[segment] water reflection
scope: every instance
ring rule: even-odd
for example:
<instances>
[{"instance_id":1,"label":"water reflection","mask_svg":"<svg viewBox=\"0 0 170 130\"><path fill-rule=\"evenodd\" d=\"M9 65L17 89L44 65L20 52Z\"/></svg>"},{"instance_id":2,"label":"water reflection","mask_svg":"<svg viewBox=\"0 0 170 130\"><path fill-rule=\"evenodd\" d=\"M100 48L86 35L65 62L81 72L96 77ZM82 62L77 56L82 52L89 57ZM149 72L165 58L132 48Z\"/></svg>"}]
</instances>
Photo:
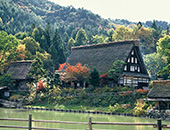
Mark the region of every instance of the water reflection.
<instances>
[{"instance_id":1,"label":"water reflection","mask_svg":"<svg viewBox=\"0 0 170 130\"><path fill-rule=\"evenodd\" d=\"M62 121L81 122L85 122L87 123L89 119L89 117L92 117L92 121L97 122L124 122L143 123L156 123L156 120L144 118L134 117L118 116L114 115L90 114L68 113L52 111L31 110L13 109L8 109L0 108L0 118L17 118L28 119L28 115L31 114L33 119L42 120L49 120ZM33 122L33 127L39 127L52 128L71 129L84 130L88 128L88 126L87 125L67 124L49 123ZM96 129L103 129L122 130L156 130L151 126L119 126L115 125L111 126L107 125L93 125L93 128ZM0 125L19 125L26 126L29 124L26 122L10 122L2 121L1 120ZM0 128L0 130L5 130L4 128ZM169 123L164 123L167 124Z\"/></svg>"}]
</instances>

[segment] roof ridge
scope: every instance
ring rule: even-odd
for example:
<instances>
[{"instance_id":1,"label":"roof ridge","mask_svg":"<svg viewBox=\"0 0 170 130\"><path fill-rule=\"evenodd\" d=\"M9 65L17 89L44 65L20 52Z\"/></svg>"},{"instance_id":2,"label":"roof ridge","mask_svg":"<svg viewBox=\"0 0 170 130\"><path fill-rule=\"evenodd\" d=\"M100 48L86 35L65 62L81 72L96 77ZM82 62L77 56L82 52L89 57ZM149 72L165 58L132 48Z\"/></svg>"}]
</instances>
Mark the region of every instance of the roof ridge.
<instances>
[{"instance_id":1,"label":"roof ridge","mask_svg":"<svg viewBox=\"0 0 170 130\"><path fill-rule=\"evenodd\" d=\"M102 47L106 47L115 45L120 44L134 44L134 46L138 46L139 48L140 44L140 40L139 39L136 39L132 40L123 40L111 42L101 43L88 45L84 45L73 47L72 46L72 50L83 49L89 49Z\"/></svg>"}]
</instances>

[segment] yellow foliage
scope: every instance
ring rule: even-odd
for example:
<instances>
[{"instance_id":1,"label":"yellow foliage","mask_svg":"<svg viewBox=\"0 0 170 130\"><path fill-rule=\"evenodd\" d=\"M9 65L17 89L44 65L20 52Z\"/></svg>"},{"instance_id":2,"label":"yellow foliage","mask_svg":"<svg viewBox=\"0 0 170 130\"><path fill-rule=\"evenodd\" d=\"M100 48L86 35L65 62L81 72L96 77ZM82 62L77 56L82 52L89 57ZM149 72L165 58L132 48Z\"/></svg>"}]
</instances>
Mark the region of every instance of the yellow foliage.
<instances>
[{"instance_id":1,"label":"yellow foliage","mask_svg":"<svg viewBox=\"0 0 170 130\"><path fill-rule=\"evenodd\" d=\"M137 115L144 115L146 113L144 109L145 105L146 105L144 101L142 99L138 99L136 105L136 107L134 109L134 113L132 114Z\"/></svg>"}]
</instances>

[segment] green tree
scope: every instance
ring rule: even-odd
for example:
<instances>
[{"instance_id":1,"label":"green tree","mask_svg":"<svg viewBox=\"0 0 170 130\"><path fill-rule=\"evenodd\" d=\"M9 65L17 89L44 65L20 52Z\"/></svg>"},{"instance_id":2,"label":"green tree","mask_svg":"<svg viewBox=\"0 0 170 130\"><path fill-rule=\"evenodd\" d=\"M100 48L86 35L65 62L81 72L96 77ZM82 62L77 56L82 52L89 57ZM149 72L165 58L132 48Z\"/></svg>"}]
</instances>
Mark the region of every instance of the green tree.
<instances>
[{"instance_id":1,"label":"green tree","mask_svg":"<svg viewBox=\"0 0 170 130\"><path fill-rule=\"evenodd\" d=\"M66 59L64 52L64 47L60 34L58 29L56 29L54 34L52 42L53 42L52 47L51 46L52 52L51 50L52 58L54 61L56 70L59 66L59 64L64 63ZM54 57L56 54L57 58ZM55 50L53 49L52 49L54 46ZM55 51L57 52L54 52Z\"/></svg>"},{"instance_id":2,"label":"green tree","mask_svg":"<svg viewBox=\"0 0 170 130\"><path fill-rule=\"evenodd\" d=\"M76 41L72 38L70 38L67 44L66 49L67 47L66 52L66 56L68 57L71 53L71 47L74 46L75 42Z\"/></svg>"},{"instance_id":3,"label":"green tree","mask_svg":"<svg viewBox=\"0 0 170 130\"><path fill-rule=\"evenodd\" d=\"M15 33L15 37L18 39L21 39L22 40L27 37L29 36L27 32L20 32L16 34Z\"/></svg>"},{"instance_id":4,"label":"green tree","mask_svg":"<svg viewBox=\"0 0 170 130\"><path fill-rule=\"evenodd\" d=\"M52 38L51 33L51 28L50 23L47 23L45 30L45 35L43 36L45 36L48 47L52 46L51 45L51 36Z\"/></svg>"},{"instance_id":5,"label":"green tree","mask_svg":"<svg viewBox=\"0 0 170 130\"><path fill-rule=\"evenodd\" d=\"M113 38L114 30L113 29L109 31L108 41L110 42L115 40Z\"/></svg>"},{"instance_id":6,"label":"green tree","mask_svg":"<svg viewBox=\"0 0 170 130\"><path fill-rule=\"evenodd\" d=\"M76 40L75 38L76 44L75 43L76 46L85 45L87 42L87 38L85 30L82 28L77 32L76 36Z\"/></svg>"},{"instance_id":7,"label":"green tree","mask_svg":"<svg viewBox=\"0 0 170 130\"><path fill-rule=\"evenodd\" d=\"M119 28L118 26L114 32L113 37L115 41L124 40L134 39L134 37L132 33L132 30L124 26L119 26Z\"/></svg>"},{"instance_id":8,"label":"green tree","mask_svg":"<svg viewBox=\"0 0 170 130\"><path fill-rule=\"evenodd\" d=\"M40 43L40 47L46 51L49 52L49 48L45 37L46 36L42 35Z\"/></svg>"},{"instance_id":9,"label":"green tree","mask_svg":"<svg viewBox=\"0 0 170 130\"><path fill-rule=\"evenodd\" d=\"M15 53L17 49L17 47L19 43L19 42L16 38L16 37L10 34L9 36L6 32L2 31L0 31L0 72L3 72L4 70L5 65L9 64L11 61L15 60L15 58L17 54Z\"/></svg>"},{"instance_id":10,"label":"green tree","mask_svg":"<svg viewBox=\"0 0 170 130\"><path fill-rule=\"evenodd\" d=\"M168 25L166 31L167 29L166 34L167 35L169 35L169 27Z\"/></svg>"},{"instance_id":11,"label":"green tree","mask_svg":"<svg viewBox=\"0 0 170 130\"><path fill-rule=\"evenodd\" d=\"M104 40L103 36L101 36L95 35L94 37L93 35L92 42L92 43L96 44L97 43L103 43L104 41Z\"/></svg>"},{"instance_id":12,"label":"green tree","mask_svg":"<svg viewBox=\"0 0 170 130\"><path fill-rule=\"evenodd\" d=\"M152 29L153 27L156 31L158 27L157 28L156 21L154 19L151 26Z\"/></svg>"},{"instance_id":13,"label":"green tree","mask_svg":"<svg viewBox=\"0 0 170 130\"><path fill-rule=\"evenodd\" d=\"M29 74L29 76L32 76L35 80L36 83L40 78L45 76L46 74L45 68L44 70L43 67L43 63L41 59L37 57L35 60L36 61L32 63L31 66L31 70Z\"/></svg>"},{"instance_id":14,"label":"green tree","mask_svg":"<svg viewBox=\"0 0 170 130\"><path fill-rule=\"evenodd\" d=\"M147 70L149 74L152 79L152 80L156 80L158 77L157 73L159 72L157 71L164 69L162 68L166 66L166 63L163 58L159 53L150 53L152 54L145 55L144 58L144 62L146 66Z\"/></svg>"},{"instance_id":15,"label":"green tree","mask_svg":"<svg viewBox=\"0 0 170 130\"><path fill-rule=\"evenodd\" d=\"M100 77L97 69L96 68L95 66L91 71L89 77L89 83L95 87L99 86Z\"/></svg>"},{"instance_id":16,"label":"green tree","mask_svg":"<svg viewBox=\"0 0 170 130\"><path fill-rule=\"evenodd\" d=\"M118 84L118 82L122 73L123 73L123 69L125 62L120 60L116 60L113 64L112 69L109 70L109 74L108 74L113 81L114 83Z\"/></svg>"},{"instance_id":17,"label":"green tree","mask_svg":"<svg viewBox=\"0 0 170 130\"><path fill-rule=\"evenodd\" d=\"M27 37L25 38L20 42L23 44L25 44L26 50L26 51L32 55L36 55L36 52L39 51L40 51L40 47L38 42L34 41L36 40L31 37Z\"/></svg>"},{"instance_id":18,"label":"green tree","mask_svg":"<svg viewBox=\"0 0 170 130\"><path fill-rule=\"evenodd\" d=\"M168 78L170 78L170 40L170 36L169 35L165 35L162 39L161 37L157 43L158 47L157 46L157 50L160 55L162 55L162 56L166 61L166 65L163 69L158 72L159 75L168 74L169 76Z\"/></svg>"}]
</instances>

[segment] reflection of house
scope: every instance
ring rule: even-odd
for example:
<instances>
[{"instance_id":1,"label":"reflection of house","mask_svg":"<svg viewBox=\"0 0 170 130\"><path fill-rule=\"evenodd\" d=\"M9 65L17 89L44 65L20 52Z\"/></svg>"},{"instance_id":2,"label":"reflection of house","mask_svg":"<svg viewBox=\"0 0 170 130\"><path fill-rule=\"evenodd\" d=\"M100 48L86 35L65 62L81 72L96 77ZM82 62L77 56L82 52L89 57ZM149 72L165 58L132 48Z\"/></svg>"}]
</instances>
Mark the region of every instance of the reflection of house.
<instances>
[{"instance_id":1,"label":"reflection of house","mask_svg":"<svg viewBox=\"0 0 170 130\"><path fill-rule=\"evenodd\" d=\"M33 61L32 60L28 60L26 61L22 61L12 62L7 72L9 74L11 74L11 79L15 81L16 85L15 87L23 90L24 89L28 89L26 85L26 83L27 83L33 80L33 78L28 76L28 72L29 73L31 69L31 65Z\"/></svg>"},{"instance_id":2,"label":"reflection of house","mask_svg":"<svg viewBox=\"0 0 170 130\"><path fill-rule=\"evenodd\" d=\"M157 81L153 81L152 89L151 90L148 94L147 99L149 101L153 101L155 102L155 106L160 110L170 109L170 80L159 80Z\"/></svg>"},{"instance_id":3,"label":"reflection of house","mask_svg":"<svg viewBox=\"0 0 170 130\"><path fill-rule=\"evenodd\" d=\"M132 85L138 87L136 88L140 88L147 87L148 85L149 77L144 64L141 53L139 48L140 44L139 40L129 40L127 41L122 41L106 43L82 46L72 48L72 52L69 58L66 63L68 63L71 65L75 65L79 62L83 65L87 65L90 69L94 67L95 66L99 72L101 74L100 75L108 72L108 71L116 60L121 60L125 62L123 74L118 84L131 86Z\"/></svg>"}]
</instances>

